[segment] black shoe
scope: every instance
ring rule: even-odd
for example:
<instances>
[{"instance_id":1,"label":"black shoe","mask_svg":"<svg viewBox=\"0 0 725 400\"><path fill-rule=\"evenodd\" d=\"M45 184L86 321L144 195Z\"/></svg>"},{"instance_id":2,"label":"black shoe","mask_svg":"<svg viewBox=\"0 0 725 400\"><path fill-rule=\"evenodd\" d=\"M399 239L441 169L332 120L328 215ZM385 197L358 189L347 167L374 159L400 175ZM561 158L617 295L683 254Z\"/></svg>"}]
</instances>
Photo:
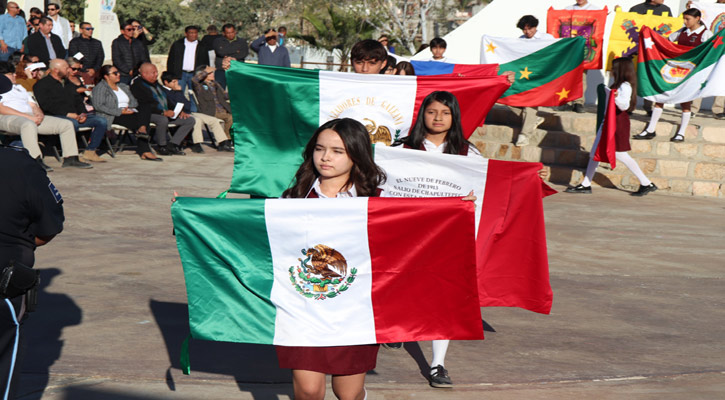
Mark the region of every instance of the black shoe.
<instances>
[{"instance_id":1,"label":"black shoe","mask_svg":"<svg viewBox=\"0 0 725 400\"><path fill-rule=\"evenodd\" d=\"M721 120L725 119L725 112L717 114L714 114L714 118L720 120Z\"/></svg>"},{"instance_id":2,"label":"black shoe","mask_svg":"<svg viewBox=\"0 0 725 400\"><path fill-rule=\"evenodd\" d=\"M565 105L562 105L554 107L554 110L557 111L572 111L572 106L568 104L563 104Z\"/></svg>"},{"instance_id":3,"label":"black shoe","mask_svg":"<svg viewBox=\"0 0 725 400\"><path fill-rule=\"evenodd\" d=\"M652 192L656 191L658 189L656 185L653 183L649 184L651 185L646 186L640 185L640 186L637 192L634 192L630 194L633 196L640 197L644 196L649 193Z\"/></svg>"},{"instance_id":4,"label":"black shoe","mask_svg":"<svg viewBox=\"0 0 725 400\"><path fill-rule=\"evenodd\" d=\"M156 153L160 155L169 156L173 155L173 153L169 150L168 146L164 145L165 146L158 146Z\"/></svg>"},{"instance_id":5,"label":"black shoe","mask_svg":"<svg viewBox=\"0 0 725 400\"><path fill-rule=\"evenodd\" d=\"M91 164L83 162L79 160L78 156L74 156L70 157L65 157L62 165L63 168L70 167L85 169L89 169L94 167Z\"/></svg>"},{"instance_id":6,"label":"black shoe","mask_svg":"<svg viewBox=\"0 0 725 400\"><path fill-rule=\"evenodd\" d=\"M684 136L680 135L681 134L677 134L671 138L670 141L671 142L684 142L685 139Z\"/></svg>"},{"instance_id":7,"label":"black shoe","mask_svg":"<svg viewBox=\"0 0 725 400\"><path fill-rule=\"evenodd\" d=\"M186 155L186 153L177 145L172 143L168 143L166 147L170 154L171 155Z\"/></svg>"},{"instance_id":8,"label":"black shoe","mask_svg":"<svg viewBox=\"0 0 725 400\"><path fill-rule=\"evenodd\" d=\"M585 112L583 104L576 103L573 107L573 111L577 113L585 113Z\"/></svg>"},{"instance_id":9,"label":"black shoe","mask_svg":"<svg viewBox=\"0 0 725 400\"><path fill-rule=\"evenodd\" d=\"M438 388L449 388L453 386L452 382L448 374L446 369L440 365L435 366L431 369L435 371L430 375L430 386Z\"/></svg>"},{"instance_id":10,"label":"black shoe","mask_svg":"<svg viewBox=\"0 0 725 400\"><path fill-rule=\"evenodd\" d=\"M234 152L234 150L231 145L231 143L228 139L227 141L224 141L218 144L217 149L218 151L225 152Z\"/></svg>"},{"instance_id":11,"label":"black shoe","mask_svg":"<svg viewBox=\"0 0 725 400\"><path fill-rule=\"evenodd\" d=\"M584 186L580 184L575 187L570 187L566 189L565 190L566 193L575 193L590 194L592 193L591 186Z\"/></svg>"},{"instance_id":12,"label":"black shoe","mask_svg":"<svg viewBox=\"0 0 725 400\"><path fill-rule=\"evenodd\" d=\"M191 148L192 152L195 153L200 154L205 153L200 143L196 143L198 144L193 144Z\"/></svg>"},{"instance_id":13,"label":"black shoe","mask_svg":"<svg viewBox=\"0 0 725 400\"><path fill-rule=\"evenodd\" d=\"M35 160L46 172L52 172L54 169L46 164L44 162L42 156L38 156Z\"/></svg>"},{"instance_id":14,"label":"black shoe","mask_svg":"<svg viewBox=\"0 0 725 400\"><path fill-rule=\"evenodd\" d=\"M403 344L402 342L394 342L392 343L384 343L381 345L385 348L389 349L396 350L401 348Z\"/></svg>"},{"instance_id":15,"label":"black shoe","mask_svg":"<svg viewBox=\"0 0 725 400\"><path fill-rule=\"evenodd\" d=\"M640 134L633 136L633 139L638 140L650 140L657 136L655 132L648 132L645 128L645 130L640 133Z\"/></svg>"}]
</instances>

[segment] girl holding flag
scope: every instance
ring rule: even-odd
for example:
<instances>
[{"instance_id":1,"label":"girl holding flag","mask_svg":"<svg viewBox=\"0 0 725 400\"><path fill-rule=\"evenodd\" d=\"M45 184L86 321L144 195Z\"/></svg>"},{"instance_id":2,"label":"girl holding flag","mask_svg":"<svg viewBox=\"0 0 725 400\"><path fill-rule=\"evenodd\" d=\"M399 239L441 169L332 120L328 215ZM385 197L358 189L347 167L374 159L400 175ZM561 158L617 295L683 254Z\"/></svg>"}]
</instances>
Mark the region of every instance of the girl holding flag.
<instances>
[{"instance_id":1,"label":"girl holding flag","mask_svg":"<svg viewBox=\"0 0 725 400\"><path fill-rule=\"evenodd\" d=\"M613 60L612 67L614 82L609 89L617 91L614 98L616 108L616 129L615 133L616 153L616 160L624 164L640 181L639 191L630 194L636 196L642 196L657 190L657 186L648 179L635 161L627 152L631 149L629 140L630 130L630 121L629 114L634 108L636 104L636 73L631 58L620 58ZM582 193L591 194L591 182L599 162L593 160L601 138L602 130L600 129L590 154L590 158L583 181L575 187L566 188L565 193Z\"/></svg>"},{"instance_id":2,"label":"girl holding flag","mask_svg":"<svg viewBox=\"0 0 725 400\"><path fill-rule=\"evenodd\" d=\"M683 12L684 27L668 36L669 40L683 46L695 47L708 40L713 36L712 32L708 30L701 20L701 13L699 9L691 8ZM644 131L633 137L637 140L648 140L653 139L656 135L656 125L663 112L663 103L656 103L652 113L651 119ZM681 123L680 127L676 134L669 140L672 142L684 142L684 134L691 118L691 109L692 101L688 101L680 104L682 110Z\"/></svg>"},{"instance_id":3,"label":"girl holding flag","mask_svg":"<svg viewBox=\"0 0 725 400\"><path fill-rule=\"evenodd\" d=\"M377 187L385 182L385 173L374 163L370 139L367 131L361 123L349 118L331 120L318 128L308 143L303 153L303 161L295 176L294 185L283 193L283 198L321 198L374 197L378 195ZM312 399L321 400L325 398L325 384L326 374L332 374L332 389L338 399L362 400L368 397L364 385L366 372L375 368L379 346L375 344L368 345L321 347L304 347L276 346L280 368L292 369L293 376L294 398L298 400Z\"/></svg>"}]
</instances>

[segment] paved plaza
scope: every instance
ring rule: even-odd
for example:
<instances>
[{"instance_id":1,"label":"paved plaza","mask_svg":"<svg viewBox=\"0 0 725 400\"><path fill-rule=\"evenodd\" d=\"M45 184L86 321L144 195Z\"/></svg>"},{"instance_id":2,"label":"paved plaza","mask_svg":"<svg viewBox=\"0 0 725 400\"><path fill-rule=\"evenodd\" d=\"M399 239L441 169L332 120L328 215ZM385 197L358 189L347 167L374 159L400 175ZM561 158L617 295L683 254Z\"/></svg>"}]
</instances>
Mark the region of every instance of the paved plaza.
<instances>
[{"instance_id":1,"label":"paved plaza","mask_svg":"<svg viewBox=\"0 0 725 400\"><path fill-rule=\"evenodd\" d=\"M484 308L481 316L493 328L484 341L452 342L445 364L455 384L453 389L430 389L424 376L431 354L430 342L408 343L403 350L380 350L377 368L368 375L368 399L725 399L725 200L656 194L636 199L621 190L595 187L593 195L556 194L544 200L554 303L551 315L542 315L518 309ZM63 169L53 160L45 160L57 169L49 175L65 199L66 230L36 254L43 284L38 310L26 323L26 355L22 370L19 399L85 399L132 400L177 399L291 399L291 373L279 369L273 347L267 346L191 341L192 374L184 377L179 368L179 350L188 330L184 278L172 230L170 208L172 195L213 197L229 187L234 155L207 148L207 154L167 157L163 163L146 162L127 151L91 170Z\"/></svg>"}]
</instances>

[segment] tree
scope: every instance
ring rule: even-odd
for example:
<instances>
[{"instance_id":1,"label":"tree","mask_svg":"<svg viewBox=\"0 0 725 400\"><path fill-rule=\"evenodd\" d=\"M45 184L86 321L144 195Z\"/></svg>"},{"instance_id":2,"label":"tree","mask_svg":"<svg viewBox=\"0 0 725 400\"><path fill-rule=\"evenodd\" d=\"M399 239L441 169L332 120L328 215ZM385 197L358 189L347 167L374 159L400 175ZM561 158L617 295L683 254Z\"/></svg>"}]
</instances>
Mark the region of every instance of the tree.
<instances>
[{"instance_id":1,"label":"tree","mask_svg":"<svg viewBox=\"0 0 725 400\"><path fill-rule=\"evenodd\" d=\"M255 38L262 32L268 28L273 27L272 22L280 16L284 15L287 10L294 5L295 1L273 0L194 0L190 2L190 6L195 13L206 16L205 26L210 23L217 24L219 29L224 23L232 23L236 25L240 35L249 38Z\"/></svg>"},{"instance_id":2,"label":"tree","mask_svg":"<svg viewBox=\"0 0 725 400\"><path fill-rule=\"evenodd\" d=\"M363 0L365 7L375 13L371 18L371 22L379 31L390 34L393 40L397 41L403 46L413 55L416 51L415 40L420 36L424 44L429 41L428 34L425 28L428 18L428 13L436 3L436 0L404 0L400 1L390 0Z\"/></svg>"},{"instance_id":3,"label":"tree","mask_svg":"<svg viewBox=\"0 0 725 400\"><path fill-rule=\"evenodd\" d=\"M167 54L173 41L183 36L185 26L195 24L203 21L204 17L196 14L187 6L180 4L182 0L155 0L151 2L140 2L136 0L117 0L115 11L120 21L125 21L132 18L140 21L156 38L156 42L150 48L151 53Z\"/></svg>"},{"instance_id":4,"label":"tree","mask_svg":"<svg viewBox=\"0 0 725 400\"><path fill-rule=\"evenodd\" d=\"M75 22L77 27L84 19L84 12L86 5L87 0L66 0L62 2L62 8L61 15L65 18L72 22Z\"/></svg>"}]
</instances>

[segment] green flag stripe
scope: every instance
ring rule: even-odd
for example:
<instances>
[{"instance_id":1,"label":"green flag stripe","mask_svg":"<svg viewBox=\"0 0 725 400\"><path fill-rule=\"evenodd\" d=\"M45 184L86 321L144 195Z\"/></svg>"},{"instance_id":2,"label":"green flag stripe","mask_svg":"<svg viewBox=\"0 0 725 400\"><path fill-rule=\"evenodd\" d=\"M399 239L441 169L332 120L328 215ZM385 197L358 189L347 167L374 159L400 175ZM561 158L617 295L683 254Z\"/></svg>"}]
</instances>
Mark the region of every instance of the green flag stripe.
<instances>
[{"instance_id":1,"label":"green flag stripe","mask_svg":"<svg viewBox=\"0 0 725 400\"><path fill-rule=\"evenodd\" d=\"M236 146L234 170L230 192L239 192L238 188L245 187L245 193L264 196L279 196L289 183L289 177L294 175L302 160L299 149L303 148L319 125L319 72L315 70L294 69L278 67L251 65L234 61L231 68L226 72L234 121L233 132ZM279 187L270 188L270 182L281 182Z\"/></svg>"},{"instance_id":2,"label":"green flag stripe","mask_svg":"<svg viewBox=\"0 0 725 400\"><path fill-rule=\"evenodd\" d=\"M516 75L516 80L508 90L501 96L502 98L524 92L540 86L561 76L578 67L584 59L585 40L582 36L575 38L567 38L559 40L555 43L519 59L500 65L500 71L513 71ZM531 73L528 79L522 78L521 72L527 68Z\"/></svg>"},{"instance_id":3,"label":"green flag stripe","mask_svg":"<svg viewBox=\"0 0 725 400\"><path fill-rule=\"evenodd\" d=\"M273 267L265 220L265 199L227 199L177 198L171 209L179 253L182 261L187 290L191 336L197 339L236 342L273 343L276 309L270 300L273 281ZM243 226L227 223L239 215L245 215ZM253 314L245 314L240 310L254 310ZM240 244L244 244L244 253L238 250ZM240 290L239 285L244 286L246 290Z\"/></svg>"}]
</instances>

